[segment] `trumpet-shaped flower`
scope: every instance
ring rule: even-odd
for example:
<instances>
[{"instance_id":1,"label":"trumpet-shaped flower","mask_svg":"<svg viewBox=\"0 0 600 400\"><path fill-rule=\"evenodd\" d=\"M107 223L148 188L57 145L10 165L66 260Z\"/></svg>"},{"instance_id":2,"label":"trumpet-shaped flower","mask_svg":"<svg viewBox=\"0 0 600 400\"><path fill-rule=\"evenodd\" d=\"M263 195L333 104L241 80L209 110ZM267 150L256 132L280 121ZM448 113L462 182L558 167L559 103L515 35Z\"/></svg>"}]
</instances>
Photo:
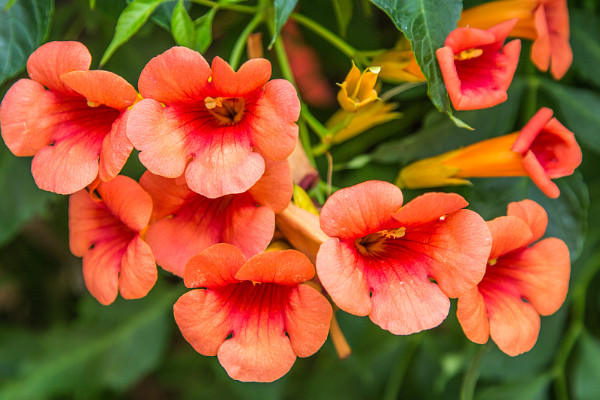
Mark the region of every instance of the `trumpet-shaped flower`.
<instances>
[{"instance_id":1,"label":"trumpet-shaped flower","mask_svg":"<svg viewBox=\"0 0 600 400\"><path fill-rule=\"evenodd\" d=\"M421 70L416 60L414 53L411 48L410 42L406 38L402 38L397 44L395 48L384 52L376 56L371 62L375 65L380 65L381 69L379 75L380 79L394 83L411 82L424 82L426 79Z\"/></svg>"},{"instance_id":2,"label":"trumpet-shaped flower","mask_svg":"<svg viewBox=\"0 0 600 400\"><path fill-rule=\"evenodd\" d=\"M336 132L332 142L338 144L350 139L378 125L400 118L402 114L393 110L398 106L394 103L386 103L382 101L377 101L369 104L355 112L349 123L344 127ZM327 121L326 125L329 129L335 127L342 123L347 118L348 114L345 110L340 110Z\"/></svg>"},{"instance_id":3,"label":"trumpet-shaped flower","mask_svg":"<svg viewBox=\"0 0 600 400\"><path fill-rule=\"evenodd\" d=\"M368 315L375 324L395 334L407 335L437 326L446 318L450 306L449 297L457 298L482 280L491 245L490 233L483 219L474 212L463 209L468 203L458 194L430 193L420 196L403 206L403 198L400 189L387 182L369 181L337 192L326 201L319 219L324 233L332 238L323 243L317 255L317 271L321 283L336 304L349 313L362 316Z\"/></svg>"},{"instance_id":4,"label":"trumpet-shaped flower","mask_svg":"<svg viewBox=\"0 0 600 400\"><path fill-rule=\"evenodd\" d=\"M298 128L295 122L299 116L300 106L294 87L285 80L270 80L271 64L265 59L250 59L236 72L218 56L212 61L212 69L199 53L183 47L174 47L151 60L142 71L139 81L139 91L145 98L132 109L128 124L128 136L140 153L140 160L152 173L169 178L176 178L185 173L185 180L192 190L206 197L215 198L230 194L243 193L258 181L265 171L265 159L282 160L288 157L294 148L297 137Z\"/></svg>"},{"instance_id":5,"label":"trumpet-shaped flower","mask_svg":"<svg viewBox=\"0 0 600 400\"><path fill-rule=\"evenodd\" d=\"M340 88L337 97L339 103L343 110L351 113L355 112L362 107L378 99L378 95L375 89L378 74L380 71L380 67L368 67L363 73L353 64L351 69L343 83L339 84Z\"/></svg>"},{"instance_id":6,"label":"trumpet-shaped flower","mask_svg":"<svg viewBox=\"0 0 600 400\"><path fill-rule=\"evenodd\" d=\"M69 201L69 236L71 253L79 257L83 257L83 275L86 286L91 294L103 305L108 305L114 301L119 291L125 299L137 299L145 296L154 285L157 278L157 269L151 249L142 237L147 226L152 212L152 199L133 179L123 176L117 176L112 181L98 184L97 189L100 198L95 198L85 189L71 195Z\"/></svg>"},{"instance_id":7,"label":"trumpet-shaped flower","mask_svg":"<svg viewBox=\"0 0 600 400\"><path fill-rule=\"evenodd\" d=\"M148 229L146 237L159 265L166 270L183 277L185 265L190 258L216 243L229 243L239 248L247 258L265 250L273 236L275 225L275 213L283 211L289 202L292 194L291 172L286 160L280 161L268 161L265 173L258 182L246 192L240 194L228 195L213 199L203 196L189 189L184 179L168 178L155 175L148 171L141 177L140 184L152 197L154 204L153 222Z\"/></svg>"},{"instance_id":8,"label":"trumpet-shaped flower","mask_svg":"<svg viewBox=\"0 0 600 400\"><path fill-rule=\"evenodd\" d=\"M270 382L280 378L290 370L297 356L307 357L315 353L326 340L332 315L331 305L316 289L300 283L310 280L314 275L314 268L307 258L296 250L273 251L259 254L247 260L237 248L228 244L218 244L191 258L185 269L184 278L185 285L190 288L199 288L182 295L174 306L175 319L184 337L198 353L208 356L216 356L231 378L243 381Z\"/></svg>"},{"instance_id":9,"label":"trumpet-shaped flower","mask_svg":"<svg viewBox=\"0 0 600 400\"><path fill-rule=\"evenodd\" d=\"M75 193L88 185L98 176L103 181L108 181L119 173L133 148L125 133L127 108L134 104L137 94L134 88L122 78L108 71L90 70L91 56L86 47L78 42L50 42L37 49L28 59L27 68L30 79L21 79L8 90L0 106L0 121L2 136L8 148L17 156L33 156L32 173L38 186L45 190L63 194Z\"/></svg>"},{"instance_id":10,"label":"trumpet-shaped flower","mask_svg":"<svg viewBox=\"0 0 600 400\"><path fill-rule=\"evenodd\" d=\"M447 90L453 106L458 110L468 110L489 108L507 100L507 90L511 83L519 60L521 45L519 40L515 40L504 45L504 41L515 24L517 20L513 19L494 26L486 30L474 28L458 28L451 32L446 39L444 47L437 50L436 54Z\"/></svg>"},{"instance_id":11,"label":"trumpet-shaped flower","mask_svg":"<svg viewBox=\"0 0 600 400\"><path fill-rule=\"evenodd\" d=\"M411 188L434 187L439 186L469 184L465 178L474 177L494 177L529 176L542 192L553 199L560 195L559 188L551 179L567 176L572 174L582 161L582 153L573 133L563 126L556 118L552 118L553 111L542 107L522 129L521 131L479 142L466 147L413 163L401 170L397 180L397 186Z\"/></svg>"},{"instance_id":12,"label":"trumpet-shaped flower","mask_svg":"<svg viewBox=\"0 0 600 400\"><path fill-rule=\"evenodd\" d=\"M458 22L458 26L486 29L503 21L518 17L518 21L508 36L534 40L530 57L538 69L545 72L549 69L555 80L563 77L571 65L573 56L569 41L569 18L566 0L500 0L486 3L466 10L462 13L461 18Z\"/></svg>"},{"instance_id":13,"label":"trumpet-shaped flower","mask_svg":"<svg viewBox=\"0 0 600 400\"><path fill-rule=\"evenodd\" d=\"M550 315L557 311L564 301L567 293L570 271L569 249L562 240L555 238L547 238L532 244L543 236L547 225L547 214L541 206L530 200L509 204L507 216L496 218L488 223L492 236L492 248L485 276L478 286L473 288L459 297L457 313L458 319L467 337L475 343L485 343L490 336L502 351L512 357L532 349L537 339L540 327L540 315Z\"/></svg>"}]
</instances>

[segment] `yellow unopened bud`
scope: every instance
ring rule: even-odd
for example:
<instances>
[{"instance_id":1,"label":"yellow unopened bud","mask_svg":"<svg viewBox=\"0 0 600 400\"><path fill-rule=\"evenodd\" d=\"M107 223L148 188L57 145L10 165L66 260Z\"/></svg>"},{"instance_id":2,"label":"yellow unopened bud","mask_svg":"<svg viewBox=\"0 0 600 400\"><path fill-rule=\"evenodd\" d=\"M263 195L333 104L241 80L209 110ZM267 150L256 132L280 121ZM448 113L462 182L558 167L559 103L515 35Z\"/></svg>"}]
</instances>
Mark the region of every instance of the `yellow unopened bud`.
<instances>
[{"instance_id":1,"label":"yellow unopened bud","mask_svg":"<svg viewBox=\"0 0 600 400\"><path fill-rule=\"evenodd\" d=\"M358 70L354 63L344 82L340 84L340 89L337 98L340 105L346 112L355 112L360 108L373 101L378 99L378 95L375 87L378 75L380 71L380 67L373 66L368 68L362 73Z\"/></svg>"}]
</instances>

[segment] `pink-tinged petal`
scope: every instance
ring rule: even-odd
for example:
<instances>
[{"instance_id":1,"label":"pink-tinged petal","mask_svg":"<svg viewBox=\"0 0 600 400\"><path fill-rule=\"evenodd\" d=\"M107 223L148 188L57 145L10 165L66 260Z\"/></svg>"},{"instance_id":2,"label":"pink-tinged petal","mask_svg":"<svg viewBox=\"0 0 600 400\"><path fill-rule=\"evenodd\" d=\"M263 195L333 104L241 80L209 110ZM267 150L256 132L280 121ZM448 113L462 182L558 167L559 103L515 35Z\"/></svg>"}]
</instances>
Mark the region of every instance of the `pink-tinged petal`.
<instances>
[{"instance_id":1,"label":"pink-tinged petal","mask_svg":"<svg viewBox=\"0 0 600 400\"><path fill-rule=\"evenodd\" d=\"M438 326L445 319L448 314L450 303L448 298L437 285L429 281L425 269L417 265L402 265L395 260L378 260L367 272L369 286L371 286L373 310L369 317L374 323L396 335L407 335Z\"/></svg>"},{"instance_id":2,"label":"pink-tinged petal","mask_svg":"<svg viewBox=\"0 0 600 400\"><path fill-rule=\"evenodd\" d=\"M557 80L561 79L566 73L572 64L573 58L573 53L568 38L561 37L559 38L553 37L551 44L551 62L550 71L554 79Z\"/></svg>"},{"instance_id":3,"label":"pink-tinged petal","mask_svg":"<svg viewBox=\"0 0 600 400\"><path fill-rule=\"evenodd\" d=\"M524 250L501 258L498 266L506 269L504 273L509 279L514 279L522 295L535 309L540 315L550 315L557 311L563 303L567 295L570 272L570 262L569 251L566 245L562 240L555 238L547 238Z\"/></svg>"},{"instance_id":4,"label":"pink-tinged petal","mask_svg":"<svg viewBox=\"0 0 600 400\"><path fill-rule=\"evenodd\" d=\"M508 208L507 215L516 217L522 220L527 224L533 235L532 239L530 243L540 239L544 234L546 230L548 222L548 217L546 211L537 203L531 200L528 199L517 202L509 203Z\"/></svg>"},{"instance_id":5,"label":"pink-tinged petal","mask_svg":"<svg viewBox=\"0 0 600 400\"><path fill-rule=\"evenodd\" d=\"M133 146L126 134L126 127L129 110L126 110L122 115L115 120L108 135L106 135L102 143L102 148L99 161L99 176L102 181L109 181L119 174L133 150Z\"/></svg>"},{"instance_id":6,"label":"pink-tinged petal","mask_svg":"<svg viewBox=\"0 0 600 400\"><path fill-rule=\"evenodd\" d=\"M316 267L319 278L324 288L339 308L351 314L362 316L370 314L372 310L372 305L370 295L370 289L365 276L365 268L364 261L352 243L341 242L336 239L329 239L322 244L317 255Z\"/></svg>"},{"instance_id":7,"label":"pink-tinged petal","mask_svg":"<svg viewBox=\"0 0 600 400\"><path fill-rule=\"evenodd\" d=\"M103 226L114 224L114 218L109 215L102 203L92 200L87 190L82 190L72 194L69 198L69 243L71 252L78 257L82 257L98 238L97 233Z\"/></svg>"},{"instance_id":8,"label":"pink-tinged petal","mask_svg":"<svg viewBox=\"0 0 600 400\"><path fill-rule=\"evenodd\" d=\"M272 382L286 374L291 368L296 358L289 339L285 334L285 328L282 301L289 296L287 289L273 284L264 284L257 290L249 283L243 283L245 291L239 294L237 301L238 312L231 317L234 328L232 338L224 342L219 349L217 355L220 362L231 378L242 381ZM253 300L248 303L243 302L244 298L249 299L251 295Z\"/></svg>"},{"instance_id":9,"label":"pink-tinged petal","mask_svg":"<svg viewBox=\"0 0 600 400\"><path fill-rule=\"evenodd\" d=\"M272 239L275 228L275 215L271 209L263 206L257 207L255 203L248 195L242 194L234 197L228 207L225 213L225 222L223 226L222 241L233 245L240 249L245 256L249 258L265 250Z\"/></svg>"},{"instance_id":10,"label":"pink-tinged petal","mask_svg":"<svg viewBox=\"0 0 600 400\"><path fill-rule=\"evenodd\" d=\"M141 73L138 85L141 95L145 98L153 99L166 104L195 101L204 99L203 92L207 85L211 72L210 67L200 53L184 47L174 47L149 61Z\"/></svg>"},{"instance_id":11,"label":"pink-tinged petal","mask_svg":"<svg viewBox=\"0 0 600 400\"><path fill-rule=\"evenodd\" d=\"M185 138L190 128L189 125L183 125L178 112L171 107L164 108L159 102L151 99L144 99L135 105L131 111L127 123L127 136L136 148L141 151L139 158L143 165L154 174L172 178L176 178L183 174L188 157L185 145Z\"/></svg>"},{"instance_id":12,"label":"pink-tinged petal","mask_svg":"<svg viewBox=\"0 0 600 400\"><path fill-rule=\"evenodd\" d=\"M67 86L93 103L102 104L108 107L123 110L133 105L136 99L137 93L133 86L120 76L108 71L100 70L93 70L91 71L75 71L66 73L61 75L61 79Z\"/></svg>"},{"instance_id":13,"label":"pink-tinged petal","mask_svg":"<svg viewBox=\"0 0 600 400\"><path fill-rule=\"evenodd\" d=\"M496 35L488 30L484 30L475 28L458 28L449 33L445 41L445 46L449 47L455 55L465 50L491 44L496 41Z\"/></svg>"},{"instance_id":14,"label":"pink-tinged petal","mask_svg":"<svg viewBox=\"0 0 600 400\"><path fill-rule=\"evenodd\" d=\"M487 28L487 32L491 33L496 37L495 44L497 49L501 49L502 45L513 29L518 22L518 18L513 18L493 26L488 29Z\"/></svg>"},{"instance_id":15,"label":"pink-tinged petal","mask_svg":"<svg viewBox=\"0 0 600 400\"><path fill-rule=\"evenodd\" d=\"M192 346L198 353L208 356L215 356L231 330L228 320L230 307L227 301L227 297L220 295L217 292L199 289L186 293L179 298L173 307L175 320L183 336Z\"/></svg>"},{"instance_id":16,"label":"pink-tinged petal","mask_svg":"<svg viewBox=\"0 0 600 400\"><path fill-rule=\"evenodd\" d=\"M524 154L528 151L533 143L540 133L552 118L553 112L551 109L544 107L539 110L536 113L521 130L511 149L513 151Z\"/></svg>"},{"instance_id":17,"label":"pink-tinged petal","mask_svg":"<svg viewBox=\"0 0 600 400\"><path fill-rule=\"evenodd\" d=\"M291 199L293 191L293 184L290 166L287 160L275 161L265 158L265 171L263 175L248 191L249 193L256 202L270 208L276 213L282 212L288 205Z\"/></svg>"},{"instance_id":18,"label":"pink-tinged petal","mask_svg":"<svg viewBox=\"0 0 600 400\"><path fill-rule=\"evenodd\" d=\"M144 297L153 287L157 279L157 269L151 249L138 235L128 245L125 254L123 255L119 277L119 291L122 297L126 299L136 299Z\"/></svg>"},{"instance_id":19,"label":"pink-tinged petal","mask_svg":"<svg viewBox=\"0 0 600 400\"><path fill-rule=\"evenodd\" d=\"M574 133L570 131L556 119L552 118L546 125L533 142L530 149L546 172L549 178L559 178L573 174L574 170L582 163L582 154L581 149L576 141Z\"/></svg>"},{"instance_id":20,"label":"pink-tinged petal","mask_svg":"<svg viewBox=\"0 0 600 400\"><path fill-rule=\"evenodd\" d=\"M467 206L468 202L461 196L454 193L436 193L430 192L417 197L406 204L393 214L394 219L400 222L404 226L417 225L434 221L445 215L459 210Z\"/></svg>"},{"instance_id":21,"label":"pink-tinged petal","mask_svg":"<svg viewBox=\"0 0 600 400\"><path fill-rule=\"evenodd\" d=\"M91 55L86 47L82 43L73 41L66 41L62 42L49 42L39 47L29 58L27 64L27 70L30 78L40 83L49 89L55 91L65 94L76 95L76 92L71 89L60 79L61 75L71 71L84 71L88 70L91 64Z\"/></svg>"},{"instance_id":22,"label":"pink-tinged petal","mask_svg":"<svg viewBox=\"0 0 600 400\"><path fill-rule=\"evenodd\" d=\"M167 178L154 174L147 170L140 179L140 184L145 191L152 197L153 203L153 213L152 218L156 219L160 219L170 215L181 208L186 202L198 194L189 189L185 181L181 182L177 179Z\"/></svg>"},{"instance_id":23,"label":"pink-tinged petal","mask_svg":"<svg viewBox=\"0 0 600 400\"><path fill-rule=\"evenodd\" d=\"M543 167L532 151L528 151L524 156L522 161L522 165L536 186L547 196L551 198L557 198L560 194L560 190L556 184L551 181Z\"/></svg>"},{"instance_id":24,"label":"pink-tinged petal","mask_svg":"<svg viewBox=\"0 0 600 400\"><path fill-rule=\"evenodd\" d=\"M238 134L233 126L224 128L219 131L199 138L203 143L198 146L198 151L188 165L185 172L186 180L190 189L209 198L215 198L230 194L242 193L246 191L258 181L265 171L265 162L261 155L252 151L250 141L246 135Z\"/></svg>"},{"instance_id":25,"label":"pink-tinged petal","mask_svg":"<svg viewBox=\"0 0 600 400\"><path fill-rule=\"evenodd\" d=\"M490 335L492 339L503 352L511 356L515 356L530 350L534 346L538 336L540 327L540 317L531 304L525 303L519 298L504 293L500 291L487 291L483 293L489 317L490 325Z\"/></svg>"},{"instance_id":26,"label":"pink-tinged petal","mask_svg":"<svg viewBox=\"0 0 600 400\"><path fill-rule=\"evenodd\" d=\"M307 357L315 353L323 344L327 338L329 330L332 313L332 308L330 304L322 294L308 285L299 285L296 289L291 291L285 313L285 328L290 340L294 353L300 357Z\"/></svg>"},{"instance_id":27,"label":"pink-tinged petal","mask_svg":"<svg viewBox=\"0 0 600 400\"><path fill-rule=\"evenodd\" d=\"M96 243L94 247L86 252L83 257L83 275L86 286L88 290L101 304L106 305L110 304L116 299L118 292L118 277L122 258L127 246L127 241L118 238L113 240Z\"/></svg>"},{"instance_id":28,"label":"pink-tinged petal","mask_svg":"<svg viewBox=\"0 0 600 400\"><path fill-rule=\"evenodd\" d=\"M88 185L97 177L99 169L98 161L101 145L98 134L91 134L90 138L84 133L73 137L69 137L51 146L44 147L37 152L32 161L32 174L39 188L60 194L71 194L84 188Z\"/></svg>"},{"instance_id":29,"label":"pink-tinged petal","mask_svg":"<svg viewBox=\"0 0 600 400\"><path fill-rule=\"evenodd\" d=\"M531 230L525 221L517 217L511 216L503 216L487 222L488 227L491 233L492 239L492 248L489 257L490 260L496 259L501 256L512 251L525 247L535 240Z\"/></svg>"},{"instance_id":30,"label":"pink-tinged petal","mask_svg":"<svg viewBox=\"0 0 600 400\"><path fill-rule=\"evenodd\" d=\"M263 155L274 160L281 160L286 158L293 152L298 136L298 127L295 123L299 117L300 109L300 103L294 86L288 81L278 79L267 82L264 91L258 98L255 104L248 104L248 118L252 134L252 143Z\"/></svg>"},{"instance_id":31,"label":"pink-tinged petal","mask_svg":"<svg viewBox=\"0 0 600 400\"><path fill-rule=\"evenodd\" d=\"M238 271L235 275L235 279L263 283L271 283L294 286L313 278L315 274L315 270L312 264L306 256L298 251L294 250L285 250L281 251L273 251L261 253L249 259Z\"/></svg>"},{"instance_id":32,"label":"pink-tinged petal","mask_svg":"<svg viewBox=\"0 0 600 400\"><path fill-rule=\"evenodd\" d=\"M490 326L487 314L486 306L482 296L476 286L462 294L458 299L457 312L457 318L464 332L468 339L475 343L483 344L488 341L490 333Z\"/></svg>"},{"instance_id":33,"label":"pink-tinged petal","mask_svg":"<svg viewBox=\"0 0 600 400\"><path fill-rule=\"evenodd\" d=\"M218 96L227 97L241 97L260 89L267 83L271 76L271 65L268 60L261 58L249 60L242 65L236 73L229 64L219 57L215 57L212 62L212 84Z\"/></svg>"},{"instance_id":34,"label":"pink-tinged petal","mask_svg":"<svg viewBox=\"0 0 600 400\"><path fill-rule=\"evenodd\" d=\"M545 12L545 6L538 6L533 13L533 20L537 36L532 45L531 52L531 60L538 69L545 72L549 69L551 58L551 39L548 28L548 23Z\"/></svg>"},{"instance_id":35,"label":"pink-tinged petal","mask_svg":"<svg viewBox=\"0 0 600 400\"><path fill-rule=\"evenodd\" d=\"M238 248L228 244L216 244L190 259L186 266L184 274L184 282L187 288L197 288L204 287L210 289L214 289L223 287L240 281L234 277L237 272L247 260Z\"/></svg>"},{"instance_id":36,"label":"pink-tinged petal","mask_svg":"<svg viewBox=\"0 0 600 400\"><path fill-rule=\"evenodd\" d=\"M102 183L98 186L97 190L106 206L111 212L116 217L126 225L133 231L138 232L147 226L152 210L152 200L149 194L145 192L139 184L134 180L128 177L119 175L110 181Z\"/></svg>"},{"instance_id":37,"label":"pink-tinged petal","mask_svg":"<svg viewBox=\"0 0 600 400\"><path fill-rule=\"evenodd\" d=\"M61 110L59 98L53 93L44 89L42 85L32 80L26 79L20 79L6 93L0 105L0 127L3 140L12 153L18 156L33 156L38 150L52 142L52 136L56 120L51 116Z\"/></svg>"},{"instance_id":38,"label":"pink-tinged petal","mask_svg":"<svg viewBox=\"0 0 600 400\"><path fill-rule=\"evenodd\" d=\"M392 216L402 205L403 198L400 188L390 183L379 181L368 181L357 185L337 191L329 198L323 207L320 217L321 228L328 236L337 237L341 239L353 239L397 225Z\"/></svg>"}]
</instances>

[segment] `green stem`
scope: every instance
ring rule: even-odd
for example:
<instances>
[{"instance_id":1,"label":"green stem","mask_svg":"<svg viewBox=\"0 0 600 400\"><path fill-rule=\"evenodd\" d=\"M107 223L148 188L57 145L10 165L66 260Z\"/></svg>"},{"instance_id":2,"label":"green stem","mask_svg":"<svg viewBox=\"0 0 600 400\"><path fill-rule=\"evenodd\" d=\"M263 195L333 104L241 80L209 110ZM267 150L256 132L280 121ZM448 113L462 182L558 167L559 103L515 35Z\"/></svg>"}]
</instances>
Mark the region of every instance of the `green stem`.
<instances>
[{"instance_id":1,"label":"green stem","mask_svg":"<svg viewBox=\"0 0 600 400\"><path fill-rule=\"evenodd\" d=\"M241 33L234 45L229 61L229 63L234 70L236 70L238 66L248 37L256 28L263 20L264 16L263 12L258 12L252 19Z\"/></svg>"},{"instance_id":2,"label":"green stem","mask_svg":"<svg viewBox=\"0 0 600 400\"><path fill-rule=\"evenodd\" d=\"M461 389L460 400L472 400L473 398L477 382L480 374L479 367L481 363L482 357L489 347L490 346L486 344L481 346L477 353L473 357L471 363L464 377Z\"/></svg>"},{"instance_id":3,"label":"green stem","mask_svg":"<svg viewBox=\"0 0 600 400\"><path fill-rule=\"evenodd\" d=\"M322 140L326 140L329 136L329 130L319 121L310 113L307 106L303 102L301 110L301 116L306 122L319 136Z\"/></svg>"},{"instance_id":4,"label":"green stem","mask_svg":"<svg viewBox=\"0 0 600 400\"><path fill-rule=\"evenodd\" d=\"M303 118L298 121L299 131L299 136L300 142L312 166L316 168L316 162L313 154L308 130L306 122Z\"/></svg>"},{"instance_id":5,"label":"green stem","mask_svg":"<svg viewBox=\"0 0 600 400\"><path fill-rule=\"evenodd\" d=\"M320 36L350 58L356 61L360 68L363 68L369 65L369 60L359 51L335 34L328 30L318 23L307 17L297 13L292 13L290 17L292 19Z\"/></svg>"},{"instance_id":6,"label":"green stem","mask_svg":"<svg viewBox=\"0 0 600 400\"><path fill-rule=\"evenodd\" d=\"M527 121L533 117L537 111L538 105L537 95L540 82L537 76L533 75L535 72L527 78L527 86L525 98L525 104L523 108L524 116L524 121Z\"/></svg>"},{"instance_id":7,"label":"green stem","mask_svg":"<svg viewBox=\"0 0 600 400\"><path fill-rule=\"evenodd\" d=\"M230 10L244 13L255 14L257 11L257 7L237 4L221 4L214 1L208 0L190 0L194 3L208 7L213 8Z\"/></svg>"},{"instance_id":8,"label":"green stem","mask_svg":"<svg viewBox=\"0 0 600 400\"><path fill-rule=\"evenodd\" d=\"M381 101L387 101L393 97L413 88L426 84L425 80L424 82L408 82L398 85L384 93L380 97Z\"/></svg>"}]
</instances>

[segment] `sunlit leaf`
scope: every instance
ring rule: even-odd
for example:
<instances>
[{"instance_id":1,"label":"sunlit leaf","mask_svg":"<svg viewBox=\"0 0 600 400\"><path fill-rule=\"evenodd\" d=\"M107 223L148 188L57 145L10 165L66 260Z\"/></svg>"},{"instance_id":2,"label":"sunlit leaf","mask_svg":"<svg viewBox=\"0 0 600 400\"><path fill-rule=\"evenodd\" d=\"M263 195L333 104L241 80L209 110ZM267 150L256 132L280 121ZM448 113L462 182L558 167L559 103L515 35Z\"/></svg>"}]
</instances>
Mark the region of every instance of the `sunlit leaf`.
<instances>
[{"instance_id":1,"label":"sunlit leaf","mask_svg":"<svg viewBox=\"0 0 600 400\"><path fill-rule=\"evenodd\" d=\"M213 8L207 13L203 16L199 18L194 21L195 28L194 39L194 43L193 48L201 53L205 52L212 42L212 23L217 10L218 9Z\"/></svg>"},{"instance_id":2,"label":"sunlit leaf","mask_svg":"<svg viewBox=\"0 0 600 400\"><path fill-rule=\"evenodd\" d=\"M274 43L281 29L298 3L298 0L273 0L274 10L274 16L275 30L270 46Z\"/></svg>"},{"instance_id":3,"label":"sunlit leaf","mask_svg":"<svg viewBox=\"0 0 600 400\"><path fill-rule=\"evenodd\" d=\"M17 2L4 0L0 0L0 85L9 78L15 75L25 67L29 55L44 42L48 34L51 19L54 9L54 0L21 0Z\"/></svg>"},{"instance_id":4,"label":"sunlit leaf","mask_svg":"<svg viewBox=\"0 0 600 400\"><path fill-rule=\"evenodd\" d=\"M174 8L171 19L171 32L176 43L179 45L193 48L195 31L193 22L184 5L183 0L179 0Z\"/></svg>"}]
</instances>

